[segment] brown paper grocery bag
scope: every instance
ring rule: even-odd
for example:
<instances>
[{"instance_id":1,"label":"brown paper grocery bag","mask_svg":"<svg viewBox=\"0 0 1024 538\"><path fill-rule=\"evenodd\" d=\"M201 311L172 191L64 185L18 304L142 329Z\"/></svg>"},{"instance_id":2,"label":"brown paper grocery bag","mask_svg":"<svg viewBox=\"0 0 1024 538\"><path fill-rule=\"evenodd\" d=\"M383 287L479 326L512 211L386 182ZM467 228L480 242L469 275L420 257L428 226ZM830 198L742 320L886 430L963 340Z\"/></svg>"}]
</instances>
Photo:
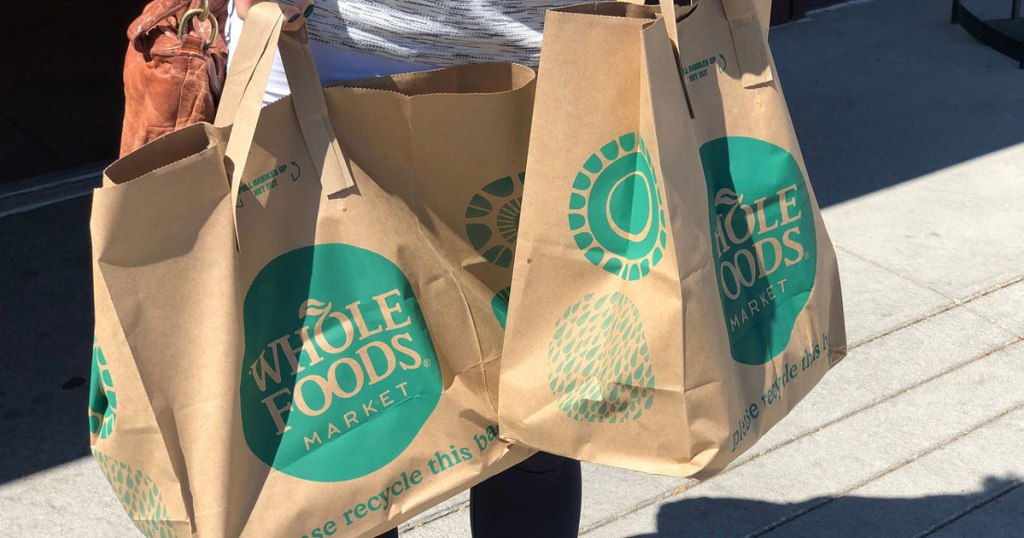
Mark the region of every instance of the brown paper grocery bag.
<instances>
[{"instance_id":1,"label":"brown paper grocery bag","mask_svg":"<svg viewBox=\"0 0 1024 538\"><path fill-rule=\"evenodd\" d=\"M511 257L494 248L504 246L502 207L518 206L535 79L529 68L507 64L470 66L321 89L302 32L281 32L282 12L276 3L258 3L250 13L229 76L216 125L200 124L158 139L109 167L95 196L92 223L96 300L95 370L90 410L94 453L128 513L147 536L373 536L528 456L497 437L496 396L503 330L492 299L509 285ZM279 44L293 95L261 110L261 102L275 48ZM492 227L485 242L475 224Z\"/></svg>"},{"instance_id":2,"label":"brown paper grocery bag","mask_svg":"<svg viewBox=\"0 0 1024 538\"><path fill-rule=\"evenodd\" d=\"M717 0L678 10L665 3L682 21L677 29L660 17L661 8L618 3L593 4L551 11L548 15L542 52L500 388L500 430L505 438L534 448L589 461L660 474L705 477L724 468L786 414L846 352L836 259L812 194L776 78L760 60L771 56L737 59L737 47L759 42L738 32L765 33L755 17L753 25L730 24ZM678 33L684 69L678 69L671 38ZM686 79L695 119L690 114L682 80Z\"/></svg>"}]
</instances>

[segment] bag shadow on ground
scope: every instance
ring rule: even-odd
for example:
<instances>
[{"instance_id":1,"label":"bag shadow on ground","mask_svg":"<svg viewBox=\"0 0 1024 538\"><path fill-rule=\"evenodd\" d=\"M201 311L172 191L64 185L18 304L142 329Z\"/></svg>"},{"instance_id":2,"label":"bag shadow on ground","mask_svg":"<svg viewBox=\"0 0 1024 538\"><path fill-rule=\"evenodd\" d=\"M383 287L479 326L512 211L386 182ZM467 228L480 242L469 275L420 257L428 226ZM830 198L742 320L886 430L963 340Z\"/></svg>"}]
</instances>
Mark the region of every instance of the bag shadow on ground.
<instances>
[{"instance_id":1,"label":"bag shadow on ground","mask_svg":"<svg viewBox=\"0 0 1024 538\"><path fill-rule=\"evenodd\" d=\"M780 537L813 536L855 537L941 536L950 537L1016 535L1024 522L1024 512L1021 508L1024 497L1024 476L997 477L990 476L977 486L964 486L964 493L959 495L939 495L914 498L883 498L852 496L834 497L815 497L799 503L778 503L732 498L696 498L662 505L657 516L657 533L631 536L633 538L676 537L703 537L776 536Z\"/></svg>"}]
</instances>

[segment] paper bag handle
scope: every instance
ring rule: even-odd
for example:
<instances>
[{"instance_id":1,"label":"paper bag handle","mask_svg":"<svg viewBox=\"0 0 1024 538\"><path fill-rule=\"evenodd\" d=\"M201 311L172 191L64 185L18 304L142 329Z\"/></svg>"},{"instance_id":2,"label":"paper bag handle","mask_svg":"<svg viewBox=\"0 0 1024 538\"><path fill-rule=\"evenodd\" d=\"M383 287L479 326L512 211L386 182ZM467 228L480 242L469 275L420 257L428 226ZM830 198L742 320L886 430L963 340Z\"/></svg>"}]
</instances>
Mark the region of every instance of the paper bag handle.
<instances>
[{"instance_id":1,"label":"paper bag handle","mask_svg":"<svg viewBox=\"0 0 1024 538\"><path fill-rule=\"evenodd\" d=\"M733 42L737 53L742 74L742 81L745 88L750 88L771 82L775 79L772 72L765 27L759 19L758 10L753 0L721 0L729 24ZM678 27L675 22L675 6L673 0L660 0L661 10L670 39L676 50L678 60L681 56ZM680 74L683 67L680 60ZM672 13L671 17L666 15Z\"/></svg>"},{"instance_id":2,"label":"paper bag handle","mask_svg":"<svg viewBox=\"0 0 1024 538\"><path fill-rule=\"evenodd\" d=\"M669 39L674 47L678 64L680 56L678 29L675 6L674 0L660 0L661 13L665 24Z\"/></svg>"},{"instance_id":3,"label":"paper bag handle","mask_svg":"<svg viewBox=\"0 0 1024 538\"><path fill-rule=\"evenodd\" d=\"M774 78L772 70L766 34L763 26L759 20L757 8L753 0L722 0L742 72L742 81L745 88L749 88L772 82Z\"/></svg>"},{"instance_id":4,"label":"paper bag handle","mask_svg":"<svg viewBox=\"0 0 1024 538\"><path fill-rule=\"evenodd\" d=\"M233 163L231 182L231 201L236 234L238 239L237 207L245 166L253 140L273 62L275 50L279 48L292 96L292 104L306 144L325 190L332 194L355 186L351 170L339 145L328 115L324 94L308 45L306 30L304 26L293 32L282 32L285 16L281 5L275 2L259 2L250 9L231 64L215 121L216 126L233 125L224 155Z\"/></svg>"},{"instance_id":5,"label":"paper bag handle","mask_svg":"<svg viewBox=\"0 0 1024 538\"><path fill-rule=\"evenodd\" d=\"M691 100L682 62L679 41L676 6L673 0L660 0L660 6L662 17L662 21L666 28L675 61L677 74L681 84L689 115L692 119L696 117Z\"/></svg>"}]
</instances>

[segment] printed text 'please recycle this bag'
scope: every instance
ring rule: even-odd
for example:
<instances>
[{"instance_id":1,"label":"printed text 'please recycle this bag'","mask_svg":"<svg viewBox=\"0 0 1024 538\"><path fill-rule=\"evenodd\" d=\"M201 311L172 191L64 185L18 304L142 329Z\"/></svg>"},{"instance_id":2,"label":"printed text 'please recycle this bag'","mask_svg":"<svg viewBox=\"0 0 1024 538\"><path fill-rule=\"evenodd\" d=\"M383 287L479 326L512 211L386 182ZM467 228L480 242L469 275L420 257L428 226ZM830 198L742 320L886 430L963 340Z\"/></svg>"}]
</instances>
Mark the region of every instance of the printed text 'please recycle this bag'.
<instances>
[{"instance_id":1,"label":"printed text 'please recycle this bag'","mask_svg":"<svg viewBox=\"0 0 1024 538\"><path fill-rule=\"evenodd\" d=\"M282 32L281 6L267 1L252 8L231 67L216 125L198 124L156 140L109 167L95 196L92 223L96 309L93 386L90 409L94 453L127 513L147 536L373 536L523 459L528 453L497 438L497 395L506 289L509 285L514 237L507 225L519 208L535 78L530 68L508 64L473 65L321 88L302 31ZM293 96L260 109L274 50L279 45Z\"/></svg>"},{"instance_id":2,"label":"printed text 'please recycle this bag'","mask_svg":"<svg viewBox=\"0 0 1024 538\"><path fill-rule=\"evenodd\" d=\"M705 477L724 468L791 410L847 351L836 258L813 195L764 36L765 30L751 0L705 0L682 9L605 2L549 11L542 51L518 247L513 280L499 401L501 435L533 448L590 461L660 474ZM677 26L659 16L665 8L681 19ZM681 70L672 45L678 33Z\"/></svg>"}]
</instances>

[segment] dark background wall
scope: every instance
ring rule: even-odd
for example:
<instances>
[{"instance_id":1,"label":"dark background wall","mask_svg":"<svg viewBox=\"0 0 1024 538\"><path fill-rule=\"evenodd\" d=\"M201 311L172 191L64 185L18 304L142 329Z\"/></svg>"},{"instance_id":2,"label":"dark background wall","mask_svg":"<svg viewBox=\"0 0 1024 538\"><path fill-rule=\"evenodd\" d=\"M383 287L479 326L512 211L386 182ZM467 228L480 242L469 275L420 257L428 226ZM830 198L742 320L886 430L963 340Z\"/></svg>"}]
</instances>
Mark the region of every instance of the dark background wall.
<instances>
[{"instance_id":1,"label":"dark background wall","mask_svg":"<svg viewBox=\"0 0 1024 538\"><path fill-rule=\"evenodd\" d=\"M144 0L38 0L30 2L10 2L5 5L5 54L0 57L0 186L28 178L89 164L110 162L117 157L123 107L121 72L127 44L126 29L146 4ZM773 23L777 24L800 18L809 10L835 3L839 0L773 0Z\"/></svg>"},{"instance_id":2,"label":"dark background wall","mask_svg":"<svg viewBox=\"0 0 1024 538\"><path fill-rule=\"evenodd\" d=\"M839 3L847 0L773 0L772 9L772 24L779 24L802 18L809 11L820 8Z\"/></svg>"},{"instance_id":3,"label":"dark background wall","mask_svg":"<svg viewBox=\"0 0 1024 538\"><path fill-rule=\"evenodd\" d=\"M36 0L28 2L4 2L5 52L0 58L0 185L28 177L52 172L88 163L114 159L117 155L123 106L121 72L127 44L126 29L145 4L143 0Z\"/></svg>"}]
</instances>

